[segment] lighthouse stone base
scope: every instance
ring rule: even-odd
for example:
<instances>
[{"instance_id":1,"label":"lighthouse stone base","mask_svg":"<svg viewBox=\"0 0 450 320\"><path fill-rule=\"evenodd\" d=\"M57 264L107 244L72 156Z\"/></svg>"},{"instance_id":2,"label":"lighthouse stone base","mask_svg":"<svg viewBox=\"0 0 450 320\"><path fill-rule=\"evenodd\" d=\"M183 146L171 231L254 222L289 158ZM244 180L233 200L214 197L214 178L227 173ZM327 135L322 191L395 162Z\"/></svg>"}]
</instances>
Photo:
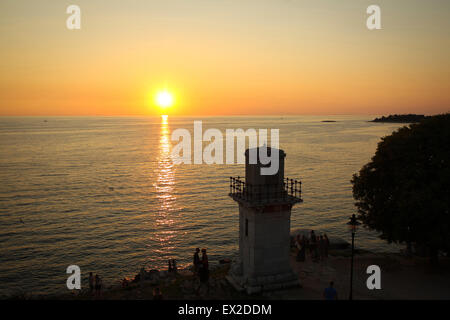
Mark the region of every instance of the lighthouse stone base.
<instances>
[{"instance_id":1,"label":"lighthouse stone base","mask_svg":"<svg viewBox=\"0 0 450 320\"><path fill-rule=\"evenodd\" d=\"M232 265L230 271L226 277L229 283L238 291L244 291L248 294L254 294L258 293L278 290L291 288L301 286L297 275L292 271L288 271L283 273L273 274L262 276L253 276L255 277L244 276L242 272L242 263L239 261L235 261Z\"/></svg>"}]
</instances>

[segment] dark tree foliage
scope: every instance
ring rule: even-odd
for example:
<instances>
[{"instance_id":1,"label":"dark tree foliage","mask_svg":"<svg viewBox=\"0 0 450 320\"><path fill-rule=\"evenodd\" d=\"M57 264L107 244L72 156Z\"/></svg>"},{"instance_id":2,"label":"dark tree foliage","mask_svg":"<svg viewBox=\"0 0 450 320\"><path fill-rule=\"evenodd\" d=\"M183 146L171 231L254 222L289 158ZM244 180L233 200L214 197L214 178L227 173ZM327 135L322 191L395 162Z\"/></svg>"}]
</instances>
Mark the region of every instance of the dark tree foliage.
<instances>
[{"instance_id":1,"label":"dark tree foliage","mask_svg":"<svg viewBox=\"0 0 450 320\"><path fill-rule=\"evenodd\" d=\"M450 114L431 116L419 123L403 127L385 137L379 142L376 152L371 161L362 168L359 173L354 175L352 180L354 196L358 210L358 217L368 228L379 231L382 238L390 242L411 242L428 247L435 256L438 250L450 251L450 217L449 213L450 191Z\"/></svg>"}]
</instances>

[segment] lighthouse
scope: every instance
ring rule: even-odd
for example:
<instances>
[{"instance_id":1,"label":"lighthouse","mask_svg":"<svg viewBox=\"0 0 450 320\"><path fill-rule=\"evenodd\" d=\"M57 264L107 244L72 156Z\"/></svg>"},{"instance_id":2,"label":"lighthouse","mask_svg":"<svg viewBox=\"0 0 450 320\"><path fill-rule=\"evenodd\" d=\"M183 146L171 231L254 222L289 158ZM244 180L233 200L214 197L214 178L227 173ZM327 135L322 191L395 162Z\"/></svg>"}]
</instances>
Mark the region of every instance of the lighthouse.
<instances>
[{"instance_id":1,"label":"lighthouse","mask_svg":"<svg viewBox=\"0 0 450 320\"><path fill-rule=\"evenodd\" d=\"M248 294L291 287L299 284L298 278L291 269L290 262L290 224L291 210L294 205L302 202L301 195L301 182L284 177L284 163L286 155L283 150L263 146L258 148L246 150L245 178L237 177L230 177L230 189L229 196L239 204L239 257L233 265L227 278L236 288L246 290ZM263 152L269 156L274 152L279 154L279 171L273 175L263 175L261 169L269 165L260 160L260 148L268 148ZM251 161L252 150L258 161Z\"/></svg>"}]
</instances>

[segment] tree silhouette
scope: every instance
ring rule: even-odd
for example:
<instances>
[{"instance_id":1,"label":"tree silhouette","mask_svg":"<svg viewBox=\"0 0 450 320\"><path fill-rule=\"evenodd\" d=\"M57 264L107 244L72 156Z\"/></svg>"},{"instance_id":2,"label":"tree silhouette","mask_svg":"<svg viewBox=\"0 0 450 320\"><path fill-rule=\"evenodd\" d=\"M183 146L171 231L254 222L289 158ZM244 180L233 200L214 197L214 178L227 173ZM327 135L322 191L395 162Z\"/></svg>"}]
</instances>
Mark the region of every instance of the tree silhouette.
<instances>
[{"instance_id":1,"label":"tree silhouette","mask_svg":"<svg viewBox=\"0 0 450 320\"><path fill-rule=\"evenodd\" d=\"M358 217L366 227L381 232L381 238L390 242L403 243L414 243L425 246L429 249L433 262L437 257L438 250L448 251L450 247L450 217L449 213L450 185L450 114L431 116L419 123L403 127L383 138L379 143L376 152L371 161L362 168L358 174L352 175L353 195L356 201L355 205L358 209Z\"/></svg>"}]
</instances>

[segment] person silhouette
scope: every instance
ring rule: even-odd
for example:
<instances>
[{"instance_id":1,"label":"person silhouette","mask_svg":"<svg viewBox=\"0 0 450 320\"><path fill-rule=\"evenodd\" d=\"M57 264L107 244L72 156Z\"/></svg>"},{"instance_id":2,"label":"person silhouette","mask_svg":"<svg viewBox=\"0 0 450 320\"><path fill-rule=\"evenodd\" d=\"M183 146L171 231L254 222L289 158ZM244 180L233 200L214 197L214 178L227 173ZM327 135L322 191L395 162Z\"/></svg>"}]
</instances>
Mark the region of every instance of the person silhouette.
<instances>
[{"instance_id":1,"label":"person silhouette","mask_svg":"<svg viewBox=\"0 0 450 320\"><path fill-rule=\"evenodd\" d=\"M101 298L102 294L102 281L99 275L97 273L95 276L95 295L97 298Z\"/></svg>"},{"instance_id":2,"label":"person silhouette","mask_svg":"<svg viewBox=\"0 0 450 320\"><path fill-rule=\"evenodd\" d=\"M153 300L163 300L163 296L161 291L159 287L155 287L157 288L154 288L153 293Z\"/></svg>"},{"instance_id":3,"label":"person silhouette","mask_svg":"<svg viewBox=\"0 0 450 320\"><path fill-rule=\"evenodd\" d=\"M200 287L199 289L204 286L206 286L207 290L207 293L209 293L209 264L208 257L206 251L206 249L202 249L202 257L200 267Z\"/></svg>"},{"instance_id":4,"label":"person silhouette","mask_svg":"<svg viewBox=\"0 0 450 320\"><path fill-rule=\"evenodd\" d=\"M329 287L324 290L324 296L325 300L337 300L338 298L337 292L335 288L334 287L334 283L332 280L329 284Z\"/></svg>"},{"instance_id":5,"label":"person silhouette","mask_svg":"<svg viewBox=\"0 0 450 320\"><path fill-rule=\"evenodd\" d=\"M94 293L95 281L92 271L91 273L90 271L89 276L89 285L90 293L92 294Z\"/></svg>"},{"instance_id":6,"label":"person silhouette","mask_svg":"<svg viewBox=\"0 0 450 320\"><path fill-rule=\"evenodd\" d=\"M193 262L194 272L196 274L200 273L199 272L200 265L201 263L199 255L200 249L198 248L196 248L195 251L193 258Z\"/></svg>"}]
</instances>

